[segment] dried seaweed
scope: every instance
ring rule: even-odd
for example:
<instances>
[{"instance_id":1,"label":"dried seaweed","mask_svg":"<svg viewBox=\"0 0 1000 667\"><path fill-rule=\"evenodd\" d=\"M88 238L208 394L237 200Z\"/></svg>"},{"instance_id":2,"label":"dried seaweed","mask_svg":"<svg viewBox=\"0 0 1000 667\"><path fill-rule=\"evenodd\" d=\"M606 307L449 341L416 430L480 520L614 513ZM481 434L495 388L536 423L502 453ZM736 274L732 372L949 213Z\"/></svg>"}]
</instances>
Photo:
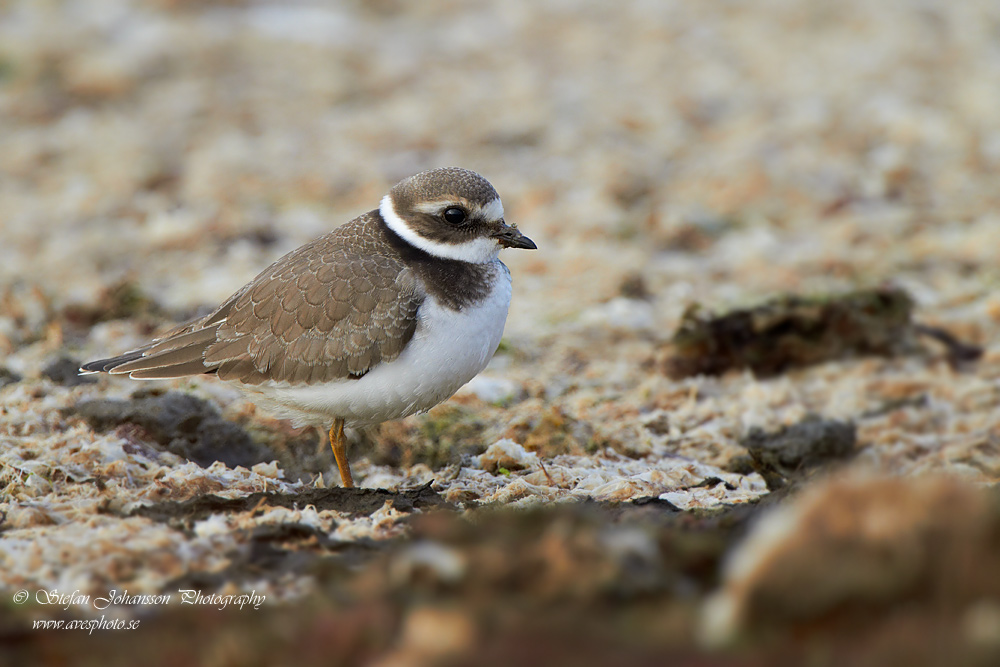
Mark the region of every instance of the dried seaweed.
<instances>
[{"instance_id":1,"label":"dried seaweed","mask_svg":"<svg viewBox=\"0 0 1000 667\"><path fill-rule=\"evenodd\" d=\"M773 376L793 367L806 366L854 355L897 355L912 346L914 330L911 319L914 301L904 290L893 288L878 288L839 295L806 297L794 295L780 297L755 308L740 309L721 315L708 315L697 305L688 309L672 339L664 367L668 375L676 379L697 375L719 375L731 369L749 368L760 377Z\"/></svg>"}]
</instances>

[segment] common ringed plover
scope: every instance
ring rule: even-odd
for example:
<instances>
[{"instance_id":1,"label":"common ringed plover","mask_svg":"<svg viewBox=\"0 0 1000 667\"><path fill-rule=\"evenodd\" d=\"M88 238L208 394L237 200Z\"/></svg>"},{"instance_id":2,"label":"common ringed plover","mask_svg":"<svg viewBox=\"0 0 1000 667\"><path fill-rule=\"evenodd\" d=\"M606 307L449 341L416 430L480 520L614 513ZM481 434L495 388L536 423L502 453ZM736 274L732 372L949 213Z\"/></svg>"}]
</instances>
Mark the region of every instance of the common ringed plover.
<instances>
[{"instance_id":1,"label":"common ringed plover","mask_svg":"<svg viewBox=\"0 0 1000 667\"><path fill-rule=\"evenodd\" d=\"M479 174L461 168L443 168L420 173L396 184L374 209L283 256L208 315L183 325L131 353L82 365L81 372L120 374L139 379L164 379L211 373L247 392L254 402L300 425L328 426L331 445L344 487L354 486L345 446L344 429L381 423L424 411L445 400L485 367L500 343L511 297L511 273L497 257L502 248L536 249L536 244L504 220L503 204L493 186Z\"/></svg>"}]
</instances>

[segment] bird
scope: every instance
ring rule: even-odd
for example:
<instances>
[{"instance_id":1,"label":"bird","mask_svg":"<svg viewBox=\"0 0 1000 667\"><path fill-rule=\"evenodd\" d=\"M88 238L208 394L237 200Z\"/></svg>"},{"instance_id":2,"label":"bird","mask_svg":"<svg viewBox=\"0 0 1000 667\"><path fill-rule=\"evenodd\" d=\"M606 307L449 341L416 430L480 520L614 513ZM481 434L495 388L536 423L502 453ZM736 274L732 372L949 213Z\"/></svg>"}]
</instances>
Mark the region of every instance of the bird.
<instances>
[{"instance_id":1,"label":"bird","mask_svg":"<svg viewBox=\"0 0 1000 667\"><path fill-rule=\"evenodd\" d=\"M241 389L252 402L300 426L329 427L329 440L344 488L354 486L343 429L369 426L423 412L445 400L486 367L501 342L512 294L510 271L498 256L502 248L538 249L514 224L507 224L501 199L490 182L476 172L451 166L422 172L396 183L380 201L379 206L279 258L209 314L180 325L136 350L81 365L81 374L106 373L140 379L166 379L211 374Z\"/></svg>"}]
</instances>

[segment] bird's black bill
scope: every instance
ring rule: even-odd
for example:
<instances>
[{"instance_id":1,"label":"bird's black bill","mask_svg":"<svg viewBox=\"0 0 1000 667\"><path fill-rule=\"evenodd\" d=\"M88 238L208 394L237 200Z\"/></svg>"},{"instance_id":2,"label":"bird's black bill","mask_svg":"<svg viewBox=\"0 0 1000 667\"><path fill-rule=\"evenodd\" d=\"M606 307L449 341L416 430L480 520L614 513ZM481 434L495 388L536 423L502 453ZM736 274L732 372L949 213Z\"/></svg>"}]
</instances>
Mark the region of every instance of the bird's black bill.
<instances>
[{"instance_id":1,"label":"bird's black bill","mask_svg":"<svg viewBox=\"0 0 1000 667\"><path fill-rule=\"evenodd\" d=\"M500 244L506 248L537 249L537 245L529 238L522 234L519 230L514 227L505 227L501 231L492 235L493 238L497 239Z\"/></svg>"}]
</instances>

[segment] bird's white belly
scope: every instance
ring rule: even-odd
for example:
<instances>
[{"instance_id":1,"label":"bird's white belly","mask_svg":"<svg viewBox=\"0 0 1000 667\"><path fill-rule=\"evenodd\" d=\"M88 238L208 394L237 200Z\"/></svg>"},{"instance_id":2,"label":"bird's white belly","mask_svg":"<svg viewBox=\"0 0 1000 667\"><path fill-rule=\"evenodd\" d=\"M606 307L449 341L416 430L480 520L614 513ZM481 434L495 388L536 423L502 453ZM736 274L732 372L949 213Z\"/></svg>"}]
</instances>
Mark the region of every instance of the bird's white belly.
<instances>
[{"instance_id":1,"label":"bird's white belly","mask_svg":"<svg viewBox=\"0 0 1000 667\"><path fill-rule=\"evenodd\" d=\"M510 272L501 264L498 268L496 282L490 295L478 304L456 311L440 305L429 296L417 311L418 323L413 337L396 360L380 364L360 378L313 385L291 385L273 382L245 389L255 394L252 399L281 417L294 419L297 423L328 427L335 417L343 417L348 426L364 426L404 417L430 408L449 397L484 368L495 352L501 339L511 297Z\"/></svg>"}]
</instances>

